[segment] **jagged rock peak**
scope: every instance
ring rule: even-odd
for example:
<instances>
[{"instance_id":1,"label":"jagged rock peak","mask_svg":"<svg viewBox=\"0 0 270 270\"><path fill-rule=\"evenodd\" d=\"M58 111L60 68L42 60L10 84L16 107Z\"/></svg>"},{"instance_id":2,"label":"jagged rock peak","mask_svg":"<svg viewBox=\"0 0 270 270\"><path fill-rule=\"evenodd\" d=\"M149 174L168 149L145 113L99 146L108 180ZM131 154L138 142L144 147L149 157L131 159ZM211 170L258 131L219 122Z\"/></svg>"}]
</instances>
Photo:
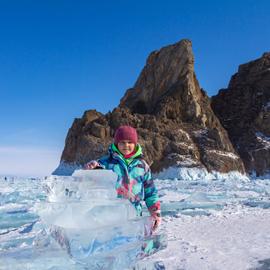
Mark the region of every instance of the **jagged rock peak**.
<instances>
[{"instance_id":1,"label":"jagged rock peak","mask_svg":"<svg viewBox=\"0 0 270 270\"><path fill-rule=\"evenodd\" d=\"M131 109L131 111L141 113L152 113L160 100L169 94L172 89L178 84L184 84L187 80L188 76L193 76L194 68L194 58L192 50L192 44L190 40L184 39L172 45L167 46L155 51L150 54L142 71L133 88L129 89L121 100L120 107L127 107ZM181 90L180 86L178 90Z\"/></svg>"}]
</instances>

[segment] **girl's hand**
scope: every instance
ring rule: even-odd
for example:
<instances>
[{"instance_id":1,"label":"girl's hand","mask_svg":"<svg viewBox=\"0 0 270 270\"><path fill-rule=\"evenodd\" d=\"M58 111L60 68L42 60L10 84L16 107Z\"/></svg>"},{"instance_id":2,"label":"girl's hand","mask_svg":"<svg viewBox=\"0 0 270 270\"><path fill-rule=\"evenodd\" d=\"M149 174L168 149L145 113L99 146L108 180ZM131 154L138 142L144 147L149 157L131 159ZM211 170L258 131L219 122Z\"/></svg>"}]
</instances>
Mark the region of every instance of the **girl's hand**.
<instances>
[{"instance_id":1,"label":"girl's hand","mask_svg":"<svg viewBox=\"0 0 270 270\"><path fill-rule=\"evenodd\" d=\"M95 169L95 168L100 166L98 162L95 160L93 160L85 164L84 168L88 170Z\"/></svg>"}]
</instances>

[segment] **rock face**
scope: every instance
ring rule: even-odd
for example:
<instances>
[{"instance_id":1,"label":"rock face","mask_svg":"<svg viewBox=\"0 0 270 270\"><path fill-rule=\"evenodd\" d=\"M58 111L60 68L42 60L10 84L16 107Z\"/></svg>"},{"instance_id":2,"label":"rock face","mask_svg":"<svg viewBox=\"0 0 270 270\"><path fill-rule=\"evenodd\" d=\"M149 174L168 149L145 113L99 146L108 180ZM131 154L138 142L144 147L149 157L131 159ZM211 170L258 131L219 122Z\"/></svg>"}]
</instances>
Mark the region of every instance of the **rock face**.
<instances>
[{"instance_id":1,"label":"rock face","mask_svg":"<svg viewBox=\"0 0 270 270\"><path fill-rule=\"evenodd\" d=\"M221 172L227 172L233 170L244 172L244 167L242 162L232 145L225 130L211 109L209 98L199 85L194 72L194 60L191 42L187 40L183 40L177 43L152 52L148 58L146 64L133 88L127 90L118 107L111 112L104 115L94 110L86 111L82 118L75 120L67 135L65 147L61 159L62 163L72 163L81 164L106 154L108 146L112 141L115 129L122 124L129 124L137 129L146 160L150 163L153 171L158 172L170 166L200 167Z\"/></svg>"},{"instance_id":2,"label":"rock face","mask_svg":"<svg viewBox=\"0 0 270 270\"><path fill-rule=\"evenodd\" d=\"M219 91L218 95L212 98L212 108L228 132L230 138L235 148L241 157L248 172L256 172L257 176L269 172L270 168L270 53L265 53L261 58L239 66L238 72L232 76L231 80L227 89L223 89Z\"/></svg>"}]
</instances>

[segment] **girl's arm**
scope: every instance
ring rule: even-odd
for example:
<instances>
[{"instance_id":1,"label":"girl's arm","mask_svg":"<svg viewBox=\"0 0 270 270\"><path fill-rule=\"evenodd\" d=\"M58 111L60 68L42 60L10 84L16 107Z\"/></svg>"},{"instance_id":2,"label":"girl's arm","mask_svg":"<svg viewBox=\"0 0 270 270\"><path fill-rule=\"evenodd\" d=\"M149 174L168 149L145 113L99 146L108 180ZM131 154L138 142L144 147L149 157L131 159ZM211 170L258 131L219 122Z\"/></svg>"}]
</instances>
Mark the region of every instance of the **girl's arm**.
<instances>
[{"instance_id":1,"label":"girl's arm","mask_svg":"<svg viewBox=\"0 0 270 270\"><path fill-rule=\"evenodd\" d=\"M144 187L145 197L144 199L147 207L150 213L154 220L153 230L154 230L160 225L161 221L160 201L159 199L158 192L151 175L151 171L149 166L147 164L146 168L146 172L144 176L144 183L143 181Z\"/></svg>"},{"instance_id":2,"label":"girl's arm","mask_svg":"<svg viewBox=\"0 0 270 270\"><path fill-rule=\"evenodd\" d=\"M104 157L103 157L98 160L92 160L85 164L84 168L87 169L107 169L108 167L109 162L108 160L110 159L106 156Z\"/></svg>"}]
</instances>

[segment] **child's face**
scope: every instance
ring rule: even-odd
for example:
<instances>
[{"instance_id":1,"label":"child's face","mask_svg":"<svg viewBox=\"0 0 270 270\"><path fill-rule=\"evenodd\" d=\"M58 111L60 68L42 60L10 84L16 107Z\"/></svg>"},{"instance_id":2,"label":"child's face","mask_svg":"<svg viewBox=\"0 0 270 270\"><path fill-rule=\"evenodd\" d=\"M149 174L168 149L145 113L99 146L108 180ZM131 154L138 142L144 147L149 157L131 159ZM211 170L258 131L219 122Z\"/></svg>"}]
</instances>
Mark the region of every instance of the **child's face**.
<instances>
[{"instance_id":1,"label":"child's face","mask_svg":"<svg viewBox=\"0 0 270 270\"><path fill-rule=\"evenodd\" d=\"M124 140L120 141L117 145L117 146L119 150L123 155L127 155L133 152L135 148L135 144L132 142L128 140Z\"/></svg>"}]
</instances>

